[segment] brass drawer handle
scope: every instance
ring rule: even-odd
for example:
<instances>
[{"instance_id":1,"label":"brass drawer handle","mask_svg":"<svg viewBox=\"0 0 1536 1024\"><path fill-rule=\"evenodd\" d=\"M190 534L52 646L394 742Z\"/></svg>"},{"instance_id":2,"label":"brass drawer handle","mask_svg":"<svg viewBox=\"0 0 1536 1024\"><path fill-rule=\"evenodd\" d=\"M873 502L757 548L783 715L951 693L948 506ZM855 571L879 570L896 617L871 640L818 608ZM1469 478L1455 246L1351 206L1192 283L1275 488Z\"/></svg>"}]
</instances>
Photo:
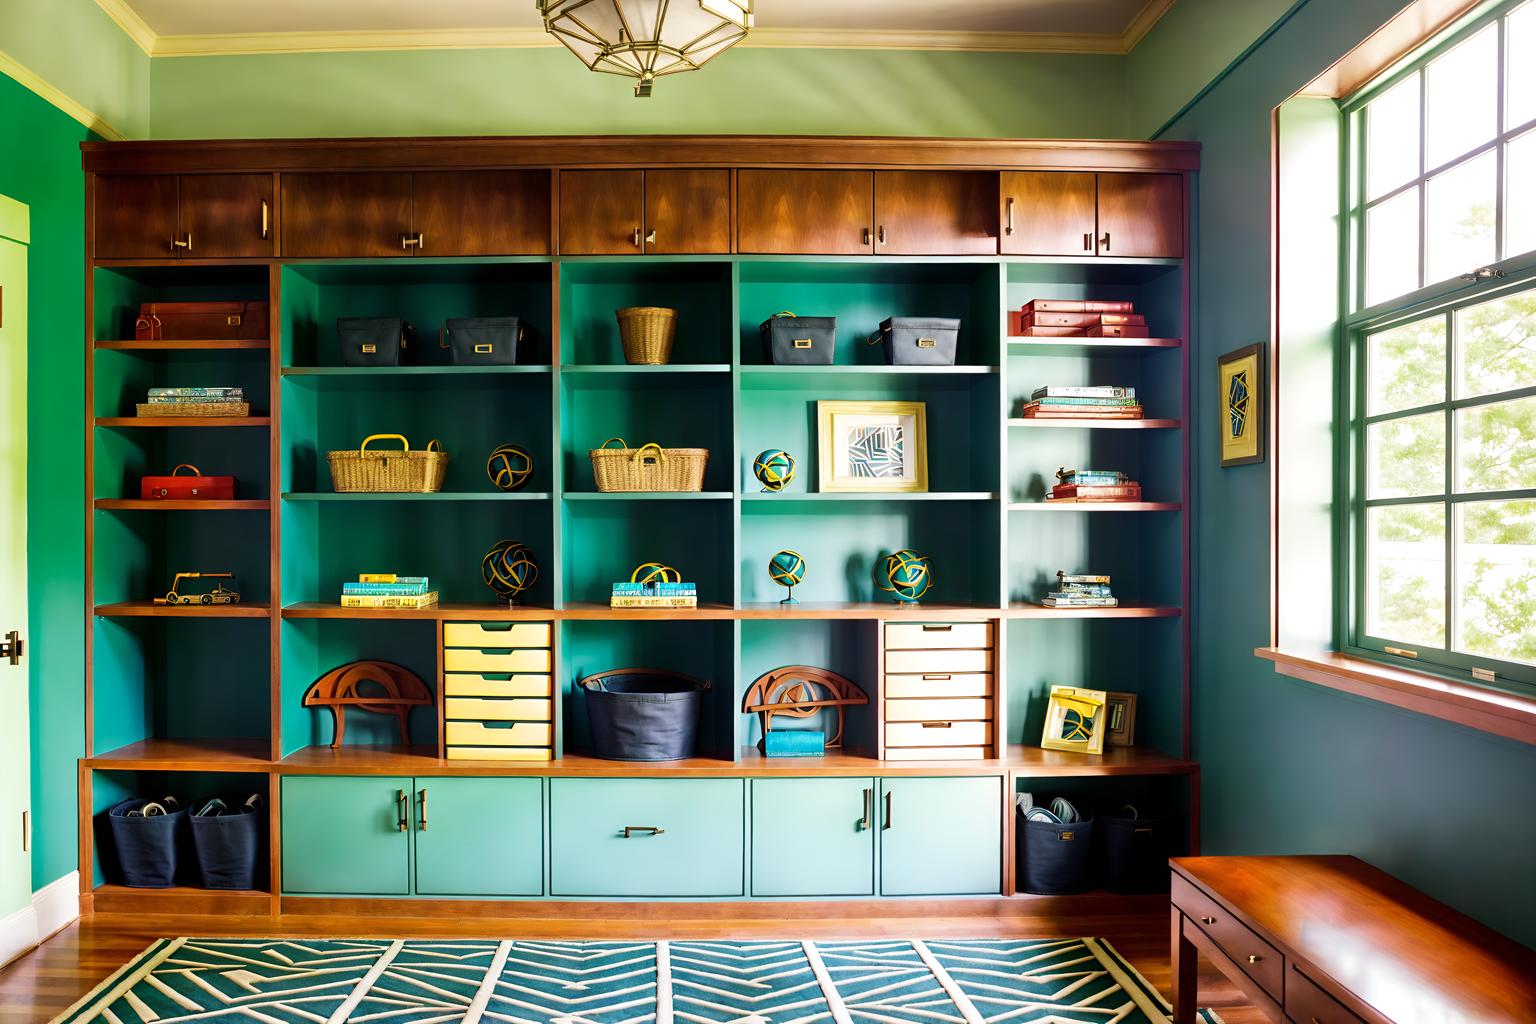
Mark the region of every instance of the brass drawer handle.
<instances>
[{"instance_id":1,"label":"brass drawer handle","mask_svg":"<svg viewBox=\"0 0 1536 1024\"><path fill-rule=\"evenodd\" d=\"M951 681L952 675L948 673L925 673L920 677L925 681Z\"/></svg>"},{"instance_id":2,"label":"brass drawer handle","mask_svg":"<svg viewBox=\"0 0 1536 1024\"><path fill-rule=\"evenodd\" d=\"M856 825L856 831L865 831L870 828L873 809L873 788L864 788L863 793L863 816Z\"/></svg>"},{"instance_id":3,"label":"brass drawer handle","mask_svg":"<svg viewBox=\"0 0 1536 1024\"><path fill-rule=\"evenodd\" d=\"M888 790L885 795L885 818L882 826L882 830L890 830L892 826L892 815L893 793Z\"/></svg>"},{"instance_id":4,"label":"brass drawer handle","mask_svg":"<svg viewBox=\"0 0 1536 1024\"><path fill-rule=\"evenodd\" d=\"M1014 234L1014 197L1010 196L1006 198L1006 219L1005 234L1010 235Z\"/></svg>"},{"instance_id":5,"label":"brass drawer handle","mask_svg":"<svg viewBox=\"0 0 1536 1024\"><path fill-rule=\"evenodd\" d=\"M402 790L397 790L397 804L398 814L397 827L399 832L407 832L409 828L408 819L408 797L406 791Z\"/></svg>"},{"instance_id":6,"label":"brass drawer handle","mask_svg":"<svg viewBox=\"0 0 1536 1024\"><path fill-rule=\"evenodd\" d=\"M925 632L950 632L954 629L953 624L922 624L920 628Z\"/></svg>"},{"instance_id":7,"label":"brass drawer handle","mask_svg":"<svg viewBox=\"0 0 1536 1024\"><path fill-rule=\"evenodd\" d=\"M419 831L426 831L428 826L427 817L427 788L420 789L419 798L418 825Z\"/></svg>"},{"instance_id":8,"label":"brass drawer handle","mask_svg":"<svg viewBox=\"0 0 1536 1024\"><path fill-rule=\"evenodd\" d=\"M1254 954L1250 954L1247 958L1247 962L1251 965L1255 965L1261 962L1262 958L1261 956Z\"/></svg>"},{"instance_id":9,"label":"brass drawer handle","mask_svg":"<svg viewBox=\"0 0 1536 1024\"><path fill-rule=\"evenodd\" d=\"M649 836L657 836L665 834L665 830L659 827L641 826L624 826L622 834L624 839L628 839L637 834L641 834Z\"/></svg>"},{"instance_id":10,"label":"brass drawer handle","mask_svg":"<svg viewBox=\"0 0 1536 1024\"><path fill-rule=\"evenodd\" d=\"M1204 916L1199 920L1206 925L1212 925L1216 922L1216 918L1211 916Z\"/></svg>"},{"instance_id":11,"label":"brass drawer handle","mask_svg":"<svg viewBox=\"0 0 1536 1024\"><path fill-rule=\"evenodd\" d=\"M954 723L950 722L923 722L920 726L924 729L953 729Z\"/></svg>"},{"instance_id":12,"label":"brass drawer handle","mask_svg":"<svg viewBox=\"0 0 1536 1024\"><path fill-rule=\"evenodd\" d=\"M269 237L270 225L270 219L269 204L264 198L261 202L261 228L260 239L266 239Z\"/></svg>"}]
</instances>

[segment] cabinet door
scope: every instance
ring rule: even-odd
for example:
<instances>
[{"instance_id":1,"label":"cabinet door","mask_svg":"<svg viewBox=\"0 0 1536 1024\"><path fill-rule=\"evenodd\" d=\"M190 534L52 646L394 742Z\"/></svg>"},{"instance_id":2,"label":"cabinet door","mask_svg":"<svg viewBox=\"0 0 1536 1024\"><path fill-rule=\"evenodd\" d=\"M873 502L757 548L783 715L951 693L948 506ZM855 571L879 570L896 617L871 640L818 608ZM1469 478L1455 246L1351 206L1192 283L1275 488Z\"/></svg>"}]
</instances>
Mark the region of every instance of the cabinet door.
<instances>
[{"instance_id":1,"label":"cabinet door","mask_svg":"<svg viewBox=\"0 0 1536 1024\"><path fill-rule=\"evenodd\" d=\"M997 231L993 209L998 179L996 173L957 171L875 171L875 192L876 254L909 255L934 255L997 254Z\"/></svg>"},{"instance_id":2,"label":"cabinet door","mask_svg":"<svg viewBox=\"0 0 1536 1024\"><path fill-rule=\"evenodd\" d=\"M400 796L409 801L411 778L291 776L282 779L282 891L296 894L407 895L410 887L409 854L410 833L398 827L410 809L401 805Z\"/></svg>"},{"instance_id":3,"label":"cabinet door","mask_svg":"<svg viewBox=\"0 0 1536 1024\"><path fill-rule=\"evenodd\" d=\"M416 172L413 177L414 228L423 238L415 253L433 256L546 255L551 251L550 180L548 171L513 171Z\"/></svg>"},{"instance_id":4,"label":"cabinet door","mask_svg":"<svg viewBox=\"0 0 1536 1024\"><path fill-rule=\"evenodd\" d=\"M1089 255L1093 253L1096 228L1096 176L1091 173L1065 172L1003 172L1001 176L1001 249L1003 253L1025 255Z\"/></svg>"},{"instance_id":5,"label":"cabinet door","mask_svg":"<svg viewBox=\"0 0 1536 1024\"><path fill-rule=\"evenodd\" d=\"M645 171L645 197L644 250L649 254L728 253L730 245L729 171L706 169L654 169Z\"/></svg>"},{"instance_id":6,"label":"cabinet door","mask_svg":"<svg viewBox=\"0 0 1536 1024\"><path fill-rule=\"evenodd\" d=\"M644 201L644 172L637 170L575 170L560 172L560 252L567 255L635 254L641 253L642 224Z\"/></svg>"},{"instance_id":7,"label":"cabinet door","mask_svg":"<svg viewBox=\"0 0 1536 1024\"><path fill-rule=\"evenodd\" d=\"M557 778L550 781L551 894L555 896L682 897L742 896L744 892L744 779L579 779Z\"/></svg>"},{"instance_id":8,"label":"cabinet door","mask_svg":"<svg viewBox=\"0 0 1536 1024\"><path fill-rule=\"evenodd\" d=\"M881 780L881 894L887 896L928 895L987 895L1001 892L1002 780L998 777L971 778L889 778Z\"/></svg>"},{"instance_id":9,"label":"cabinet door","mask_svg":"<svg viewBox=\"0 0 1536 1024\"><path fill-rule=\"evenodd\" d=\"M760 779L752 780L752 895L758 897L777 896L825 897L874 895L874 780L869 778L806 778L802 779Z\"/></svg>"},{"instance_id":10,"label":"cabinet door","mask_svg":"<svg viewBox=\"0 0 1536 1024\"><path fill-rule=\"evenodd\" d=\"M1183 258L1184 253L1183 183L1180 175L1148 173L1104 173L1098 175L1098 255L1107 256Z\"/></svg>"},{"instance_id":11,"label":"cabinet door","mask_svg":"<svg viewBox=\"0 0 1536 1024\"><path fill-rule=\"evenodd\" d=\"M191 243L183 252L187 256L218 258L243 257L271 257L275 251L273 237L273 176L269 174L225 174L183 175L180 179L180 234Z\"/></svg>"},{"instance_id":12,"label":"cabinet door","mask_svg":"<svg viewBox=\"0 0 1536 1024\"><path fill-rule=\"evenodd\" d=\"M281 180L282 251L284 256L324 258L405 256L409 252L401 239L412 232L411 174L405 173L284 173Z\"/></svg>"},{"instance_id":13,"label":"cabinet door","mask_svg":"<svg viewBox=\"0 0 1536 1024\"><path fill-rule=\"evenodd\" d=\"M414 872L416 894L424 896L537 896L543 894L543 811L542 780L535 778L436 777L415 779Z\"/></svg>"},{"instance_id":14,"label":"cabinet door","mask_svg":"<svg viewBox=\"0 0 1536 1024\"><path fill-rule=\"evenodd\" d=\"M737 217L738 251L742 253L790 254L873 254L873 177L871 171L742 169L737 174Z\"/></svg>"},{"instance_id":15,"label":"cabinet door","mask_svg":"<svg viewBox=\"0 0 1536 1024\"><path fill-rule=\"evenodd\" d=\"M164 258L175 256L179 250L172 244L173 237L180 238L177 210L178 183L176 175L97 175L94 187L94 256L107 259Z\"/></svg>"}]
</instances>

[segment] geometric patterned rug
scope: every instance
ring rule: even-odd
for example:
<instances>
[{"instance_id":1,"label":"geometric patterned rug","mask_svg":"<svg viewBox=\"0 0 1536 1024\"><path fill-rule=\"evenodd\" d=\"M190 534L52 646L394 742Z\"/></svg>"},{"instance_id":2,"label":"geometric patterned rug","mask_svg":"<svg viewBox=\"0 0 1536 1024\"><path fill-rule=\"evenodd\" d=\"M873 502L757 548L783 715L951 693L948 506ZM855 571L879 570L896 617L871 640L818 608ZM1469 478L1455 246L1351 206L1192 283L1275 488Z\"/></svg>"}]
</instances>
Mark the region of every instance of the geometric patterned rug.
<instances>
[{"instance_id":1,"label":"geometric patterned rug","mask_svg":"<svg viewBox=\"0 0 1536 1024\"><path fill-rule=\"evenodd\" d=\"M974 940L569 942L492 940L290 939L175 939L158 940L54 1022L58 1024L251 1024L818 1024L1166 1024L1170 1009L1160 994L1102 939ZM1214 1014L1202 1010L1202 1022L1221 1024Z\"/></svg>"}]
</instances>

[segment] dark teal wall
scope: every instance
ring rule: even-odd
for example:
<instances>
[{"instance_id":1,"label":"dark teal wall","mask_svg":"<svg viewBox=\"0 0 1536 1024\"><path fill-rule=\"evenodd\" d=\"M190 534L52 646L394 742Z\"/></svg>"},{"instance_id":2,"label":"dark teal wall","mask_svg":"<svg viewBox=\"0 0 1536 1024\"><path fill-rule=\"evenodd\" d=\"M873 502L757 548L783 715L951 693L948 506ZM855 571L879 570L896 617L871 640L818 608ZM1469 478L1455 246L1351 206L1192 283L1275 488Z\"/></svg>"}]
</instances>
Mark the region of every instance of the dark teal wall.
<instances>
[{"instance_id":1,"label":"dark teal wall","mask_svg":"<svg viewBox=\"0 0 1536 1024\"><path fill-rule=\"evenodd\" d=\"M1266 337L1269 323L1270 118L1272 109L1396 13L1402 0L1354 0L1347 4L1309 0L1161 137L1199 140L1203 147L1197 211L1198 265L1194 353L1196 507L1195 734L1203 781L1203 852L1212 854L1345 852L1355 854L1526 944L1536 944L1536 815L1531 814L1530 787L1536 780L1536 749L1280 676L1251 652L1268 643L1269 467L1220 468L1213 424L1217 356ZM1318 600L1326 600L1330 581L1317 580Z\"/></svg>"}]
</instances>

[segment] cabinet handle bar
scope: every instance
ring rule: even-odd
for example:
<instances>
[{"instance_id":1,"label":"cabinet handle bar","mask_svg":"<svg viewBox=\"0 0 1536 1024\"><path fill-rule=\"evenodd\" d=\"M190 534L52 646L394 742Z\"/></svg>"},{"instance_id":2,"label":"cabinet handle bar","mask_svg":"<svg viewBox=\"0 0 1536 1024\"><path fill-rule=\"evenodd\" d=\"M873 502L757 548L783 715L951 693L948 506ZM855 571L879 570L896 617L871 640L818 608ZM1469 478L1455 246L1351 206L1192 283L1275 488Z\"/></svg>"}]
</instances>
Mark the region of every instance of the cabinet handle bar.
<instances>
[{"instance_id":1,"label":"cabinet handle bar","mask_svg":"<svg viewBox=\"0 0 1536 1024\"><path fill-rule=\"evenodd\" d=\"M648 826L625 826L622 831L623 838L628 839L637 834L652 836L658 836L666 833L663 828Z\"/></svg>"},{"instance_id":2,"label":"cabinet handle bar","mask_svg":"<svg viewBox=\"0 0 1536 1024\"><path fill-rule=\"evenodd\" d=\"M885 793L885 812L882 830L890 830L892 826L892 816L893 794L890 790Z\"/></svg>"},{"instance_id":3,"label":"cabinet handle bar","mask_svg":"<svg viewBox=\"0 0 1536 1024\"><path fill-rule=\"evenodd\" d=\"M418 822L418 827L420 831L426 831L428 826L427 817L427 788L420 789L419 799Z\"/></svg>"},{"instance_id":4,"label":"cabinet handle bar","mask_svg":"<svg viewBox=\"0 0 1536 1024\"><path fill-rule=\"evenodd\" d=\"M408 797L406 791L402 790L397 790L397 829L401 832L407 832L409 828L408 819Z\"/></svg>"}]
</instances>

